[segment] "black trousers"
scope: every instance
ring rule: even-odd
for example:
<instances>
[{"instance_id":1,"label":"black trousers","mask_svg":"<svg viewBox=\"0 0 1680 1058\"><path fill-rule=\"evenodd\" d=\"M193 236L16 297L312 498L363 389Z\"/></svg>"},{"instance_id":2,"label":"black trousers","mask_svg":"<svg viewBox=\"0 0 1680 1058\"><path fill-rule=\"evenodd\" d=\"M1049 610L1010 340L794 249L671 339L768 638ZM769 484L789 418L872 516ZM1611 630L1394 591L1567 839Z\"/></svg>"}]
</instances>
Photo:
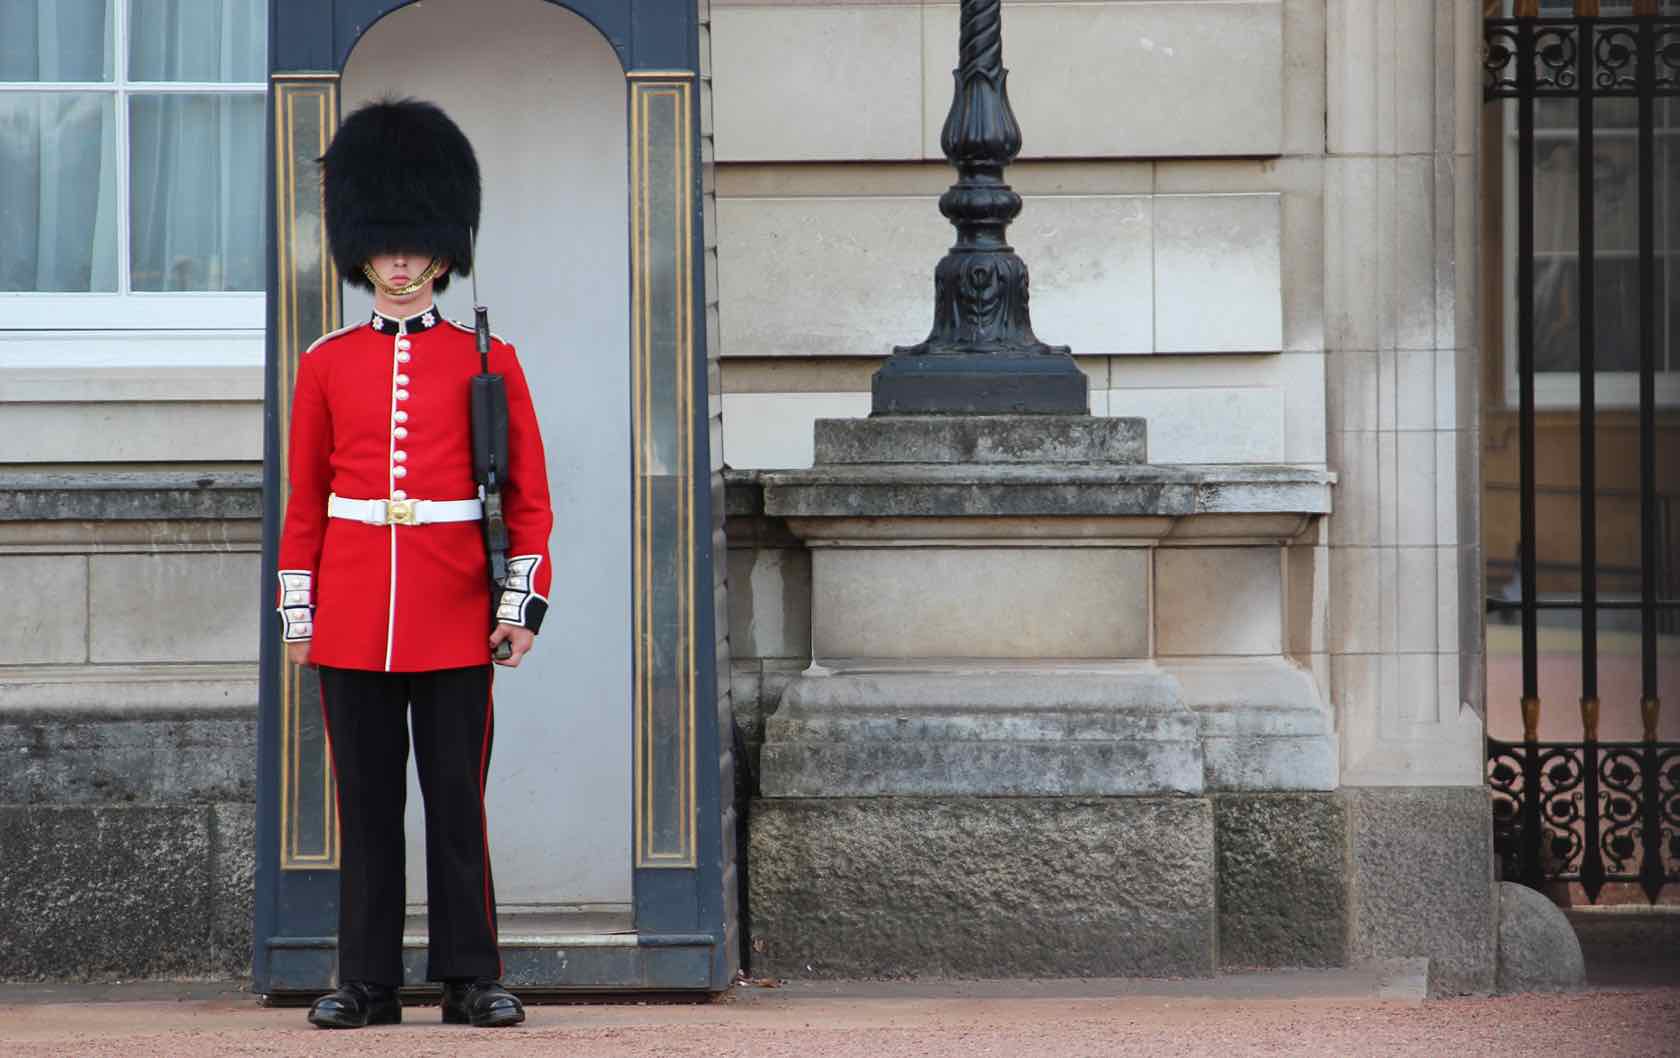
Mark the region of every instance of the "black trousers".
<instances>
[{"instance_id":1,"label":"black trousers","mask_svg":"<svg viewBox=\"0 0 1680 1058\"><path fill-rule=\"evenodd\" d=\"M493 733L492 668L483 666L418 673L392 673L320 667L320 685L336 780L341 837L338 980L399 986L402 982L401 948L406 898L404 819L410 720L418 775L425 804L429 930L428 979L501 977L483 795Z\"/></svg>"}]
</instances>

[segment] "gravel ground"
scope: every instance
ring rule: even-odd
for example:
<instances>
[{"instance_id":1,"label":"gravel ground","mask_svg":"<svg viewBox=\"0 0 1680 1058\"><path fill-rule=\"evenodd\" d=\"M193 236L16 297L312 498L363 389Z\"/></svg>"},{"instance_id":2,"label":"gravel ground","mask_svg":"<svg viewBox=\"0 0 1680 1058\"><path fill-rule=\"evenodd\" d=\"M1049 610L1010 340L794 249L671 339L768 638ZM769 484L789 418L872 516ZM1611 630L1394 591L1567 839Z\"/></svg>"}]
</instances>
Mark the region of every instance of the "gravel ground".
<instances>
[{"instance_id":1,"label":"gravel ground","mask_svg":"<svg viewBox=\"0 0 1680 1058\"><path fill-rule=\"evenodd\" d=\"M437 1007L408 1006L404 1026L330 1033L307 1026L303 1009L260 1008L251 997L229 993L124 998L120 989L76 1002L74 994L13 999L0 987L0 1054L22 1058L52 1055L125 1058L220 1056L416 1056L561 1055L574 1058L1107 1058L1174 1056L1341 1058L1352 1055L1434 1058L1514 1058L1535 1051L1592 1058L1680 1055L1680 986L1553 996L1446 999L1419 1003L1316 995L1270 998L1097 993L1102 989L1041 987L1020 998L1003 989L968 995L875 985L814 991L745 989L711 1003L604 1003L532 1006L527 1024L513 1029L477 1030L439 1025Z\"/></svg>"}]
</instances>

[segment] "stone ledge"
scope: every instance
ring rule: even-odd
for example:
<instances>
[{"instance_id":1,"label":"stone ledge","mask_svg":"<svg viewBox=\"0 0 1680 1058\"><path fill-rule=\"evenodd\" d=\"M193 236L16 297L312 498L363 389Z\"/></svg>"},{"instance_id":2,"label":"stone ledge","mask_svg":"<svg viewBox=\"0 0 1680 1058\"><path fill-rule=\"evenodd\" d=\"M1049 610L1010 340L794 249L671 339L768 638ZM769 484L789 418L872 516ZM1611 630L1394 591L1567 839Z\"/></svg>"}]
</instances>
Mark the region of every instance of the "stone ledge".
<instances>
[{"instance_id":1,"label":"stone ledge","mask_svg":"<svg viewBox=\"0 0 1680 1058\"><path fill-rule=\"evenodd\" d=\"M114 702L99 708L59 705L0 709L0 758L8 762L0 772L0 803L54 806L153 803L251 802L255 799L257 711L254 704L182 705L161 701L150 707Z\"/></svg>"},{"instance_id":2,"label":"stone ledge","mask_svg":"<svg viewBox=\"0 0 1680 1058\"><path fill-rule=\"evenodd\" d=\"M726 468L722 474L725 490L724 514L728 517L764 516L764 507L762 478L763 470Z\"/></svg>"},{"instance_id":3,"label":"stone ledge","mask_svg":"<svg viewBox=\"0 0 1680 1058\"><path fill-rule=\"evenodd\" d=\"M1175 681L1148 665L1118 665L1105 672L1014 671L982 668L944 672L878 670L830 675L806 675L789 684L777 713L768 719L760 769L761 789L766 797L840 797L908 795L1101 796L1201 792L1203 770L1196 717L1184 707Z\"/></svg>"},{"instance_id":4,"label":"stone ledge","mask_svg":"<svg viewBox=\"0 0 1680 1058\"><path fill-rule=\"evenodd\" d=\"M216 715L237 716L254 715L259 695L259 675L256 663L145 663L100 665L81 664L0 666L0 722L23 719L105 715L119 719L178 717L188 719Z\"/></svg>"},{"instance_id":5,"label":"stone ledge","mask_svg":"<svg viewBox=\"0 0 1680 1058\"><path fill-rule=\"evenodd\" d=\"M766 719L760 769L761 792L768 797L1002 795L1118 796L1213 791L1327 791L1336 789L1338 752L1331 719L1309 674L1278 657L1147 662L931 663L848 660L802 673L789 683L774 714Z\"/></svg>"},{"instance_id":6,"label":"stone ledge","mask_svg":"<svg viewBox=\"0 0 1680 1058\"><path fill-rule=\"evenodd\" d=\"M1331 791L1339 782L1339 750L1330 710L1326 707L1310 674L1280 658L1165 660L1161 667L1181 683L1185 702L1200 720L1206 789L1210 791Z\"/></svg>"},{"instance_id":7,"label":"stone ledge","mask_svg":"<svg viewBox=\"0 0 1680 1058\"><path fill-rule=\"evenodd\" d=\"M1116 516L1180 518L1213 514L1248 514L1321 515L1330 513L1333 475L1319 470L1274 466L1193 467L1113 464L1037 463L1029 464L870 464L821 466L807 470L762 473L765 513L788 518L871 518Z\"/></svg>"},{"instance_id":8,"label":"stone ledge","mask_svg":"<svg viewBox=\"0 0 1680 1058\"><path fill-rule=\"evenodd\" d=\"M263 514L261 470L205 473L168 471L148 472L24 472L0 474L0 521L34 521L262 519Z\"/></svg>"}]
</instances>

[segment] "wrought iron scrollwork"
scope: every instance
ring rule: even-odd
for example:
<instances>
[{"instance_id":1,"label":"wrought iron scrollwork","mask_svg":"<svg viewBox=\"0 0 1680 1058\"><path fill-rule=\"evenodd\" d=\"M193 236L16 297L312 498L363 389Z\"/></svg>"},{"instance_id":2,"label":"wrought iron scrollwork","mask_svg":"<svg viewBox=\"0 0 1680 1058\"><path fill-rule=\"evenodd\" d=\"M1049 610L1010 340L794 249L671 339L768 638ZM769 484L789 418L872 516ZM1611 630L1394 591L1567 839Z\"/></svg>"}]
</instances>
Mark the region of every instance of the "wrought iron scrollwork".
<instances>
[{"instance_id":1,"label":"wrought iron scrollwork","mask_svg":"<svg viewBox=\"0 0 1680 1058\"><path fill-rule=\"evenodd\" d=\"M1656 89L1666 94L1680 90L1680 27L1666 25L1655 33L1654 55L1656 68L1654 82Z\"/></svg>"},{"instance_id":2,"label":"wrought iron scrollwork","mask_svg":"<svg viewBox=\"0 0 1680 1058\"><path fill-rule=\"evenodd\" d=\"M1577 94L1584 80L1594 95L1627 96L1639 93L1643 65L1649 62L1652 90L1663 96L1680 95L1680 26L1668 18L1646 26L1646 20L1637 18L1491 18L1485 21L1482 58L1484 99L1519 97L1522 91L1521 57L1531 53L1534 97L1557 97Z\"/></svg>"},{"instance_id":3,"label":"wrought iron scrollwork","mask_svg":"<svg viewBox=\"0 0 1680 1058\"><path fill-rule=\"evenodd\" d=\"M1518 87L1514 72L1519 47L1517 32L1513 26L1489 23L1485 31L1483 54L1484 82L1484 98L1491 99L1515 94Z\"/></svg>"},{"instance_id":4,"label":"wrought iron scrollwork","mask_svg":"<svg viewBox=\"0 0 1680 1058\"><path fill-rule=\"evenodd\" d=\"M1658 779L1659 823L1662 834L1662 842L1670 865L1669 876L1680 881L1680 840L1680 746L1670 746L1658 752Z\"/></svg>"},{"instance_id":5,"label":"wrought iron scrollwork","mask_svg":"<svg viewBox=\"0 0 1680 1058\"><path fill-rule=\"evenodd\" d=\"M1639 749L1618 748L1606 750L1600 764L1600 777L1603 788L1601 811L1601 849L1613 872L1635 876L1640 864L1641 779L1642 771Z\"/></svg>"},{"instance_id":6,"label":"wrought iron scrollwork","mask_svg":"<svg viewBox=\"0 0 1680 1058\"><path fill-rule=\"evenodd\" d=\"M1576 25L1544 25L1536 30L1534 43L1536 68L1535 83L1538 91L1552 90L1573 91L1578 83L1578 65L1579 53Z\"/></svg>"},{"instance_id":7,"label":"wrought iron scrollwork","mask_svg":"<svg viewBox=\"0 0 1680 1058\"><path fill-rule=\"evenodd\" d=\"M1578 873L1583 846L1580 831L1586 814L1582 802L1583 772L1579 755L1566 749L1550 749L1540 753L1542 813L1545 828L1543 851L1547 874Z\"/></svg>"},{"instance_id":8,"label":"wrought iron scrollwork","mask_svg":"<svg viewBox=\"0 0 1680 1058\"><path fill-rule=\"evenodd\" d=\"M1595 902L1604 882L1638 883L1654 903L1667 883L1680 881L1680 745L1669 743L1511 743L1488 740L1488 779L1493 805L1495 848L1505 877L1537 886L1548 881L1579 882ZM1596 760L1596 798L1588 797L1588 760ZM1596 849L1588 845L1588 834L1598 834Z\"/></svg>"},{"instance_id":9,"label":"wrought iron scrollwork","mask_svg":"<svg viewBox=\"0 0 1680 1058\"><path fill-rule=\"evenodd\" d=\"M1593 86L1603 92L1634 91L1637 87L1638 37L1633 27L1622 24L1599 26L1593 48L1595 63Z\"/></svg>"},{"instance_id":10,"label":"wrought iron scrollwork","mask_svg":"<svg viewBox=\"0 0 1680 1058\"><path fill-rule=\"evenodd\" d=\"M1502 876L1508 879L1522 878L1522 818L1525 795L1524 773L1521 747L1490 740L1488 778L1491 795L1495 852L1500 862Z\"/></svg>"}]
</instances>

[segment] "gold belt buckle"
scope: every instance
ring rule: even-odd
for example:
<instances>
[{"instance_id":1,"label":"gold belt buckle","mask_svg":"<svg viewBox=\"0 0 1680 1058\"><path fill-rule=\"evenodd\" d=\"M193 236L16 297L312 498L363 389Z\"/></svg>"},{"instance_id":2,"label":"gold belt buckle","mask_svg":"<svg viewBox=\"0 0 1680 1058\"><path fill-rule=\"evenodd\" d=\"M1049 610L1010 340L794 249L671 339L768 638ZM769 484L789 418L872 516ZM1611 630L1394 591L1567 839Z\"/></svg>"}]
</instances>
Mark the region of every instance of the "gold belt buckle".
<instances>
[{"instance_id":1,"label":"gold belt buckle","mask_svg":"<svg viewBox=\"0 0 1680 1058\"><path fill-rule=\"evenodd\" d=\"M387 522L396 525L417 525L414 501L410 500L388 500Z\"/></svg>"}]
</instances>

